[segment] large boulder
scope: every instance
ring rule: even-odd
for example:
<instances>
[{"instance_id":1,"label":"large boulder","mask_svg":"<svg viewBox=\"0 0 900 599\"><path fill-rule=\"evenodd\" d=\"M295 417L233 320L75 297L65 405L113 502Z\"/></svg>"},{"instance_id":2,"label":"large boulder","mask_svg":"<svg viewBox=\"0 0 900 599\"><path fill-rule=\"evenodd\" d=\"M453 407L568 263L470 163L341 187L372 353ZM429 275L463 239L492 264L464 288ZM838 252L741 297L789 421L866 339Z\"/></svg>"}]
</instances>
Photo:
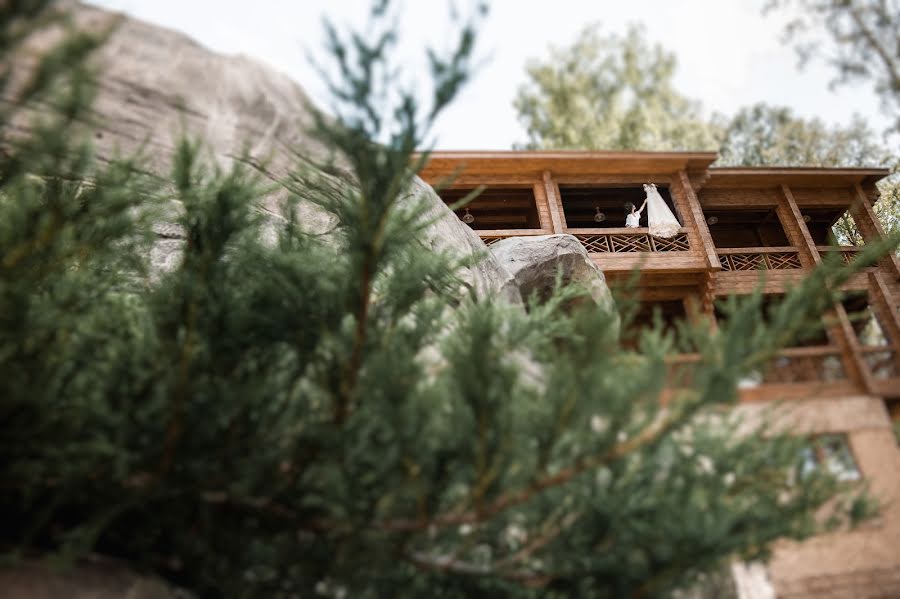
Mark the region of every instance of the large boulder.
<instances>
[{"instance_id":1,"label":"large boulder","mask_svg":"<svg viewBox=\"0 0 900 599\"><path fill-rule=\"evenodd\" d=\"M224 55L208 50L183 34L91 6L67 1L80 28L99 31L115 23L114 32L93 58L99 73L99 90L92 109L99 118L90 131L101 161L142 150L146 169L162 175L170 172L174 150L182 133L202 137L211 157L224 166L235 160L246 160L266 177L277 181L295 170L300 163L327 161L329 151L307 132L312 119L308 97L300 86L284 74L244 56ZM511 278L487 251L481 240L448 209L431 187L417 178L407 200L423 199L430 216L437 218L426 235L431 248L465 255L481 251L485 258L464 271L464 279L481 295L499 293L516 302L518 298ZM157 224L158 241L151 256L154 266L163 270L177 265L183 234L170 220ZM310 231L324 233L335 226L332 216L308 204L300 207L301 224ZM31 37L24 64L61 39L61 31L49 29ZM274 220L282 218L283 189L258 199L257 208ZM43 108L37 104L15 121L23 129Z\"/></svg>"},{"instance_id":2,"label":"large boulder","mask_svg":"<svg viewBox=\"0 0 900 599\"><path fill-rule=\"evenodd\" d=\"M574 283L583 287L597 305L611 310L615 306L603 273L590 257L586 250L574 236L565 234L506 238L493 244L490 249L494 257L514 278L521 296L526 299L535 294L540 299L547 298L556 283L557 276L561 276L564 283Z\"/></svg>"},{"instance_id":3,"label":"large boulder","mask_svg":"<svg viewBox=\"0 0 900 599\"><path fill-rule=\"evenodd\" d=\"M0 594L5 599L189 599L193 596L182 590L176 589L156 578L138 574L119 562L106 558L91 558L69 566L36 561L21 563L15 567L0 569Z\"/></svg>"}]
</instances>

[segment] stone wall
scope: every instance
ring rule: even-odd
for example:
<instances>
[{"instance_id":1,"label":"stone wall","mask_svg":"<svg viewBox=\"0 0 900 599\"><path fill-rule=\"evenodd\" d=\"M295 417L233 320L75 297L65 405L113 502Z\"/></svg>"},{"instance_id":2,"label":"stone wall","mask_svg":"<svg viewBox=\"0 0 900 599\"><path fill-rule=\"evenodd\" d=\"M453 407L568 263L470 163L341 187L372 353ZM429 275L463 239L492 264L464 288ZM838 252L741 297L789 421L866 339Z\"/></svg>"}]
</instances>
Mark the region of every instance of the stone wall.
<instances>
[{"instance_id":1,"label":"stone wall","mask_svg":"<svg viewBox=\"0 0 900 599\"><path fill-rule=\"evenodd\" d=\"M811 433L845 433L857 464L872 492L883 504L881 515L854 530L825 534L801 543L785 542L778 545L768 568L771 581L779 599L900 599L900 454L883 401L876 397L848 397L789 402L785 407L790 415L784 422L795 430ZM764 404L752 404L741 407L743 411L760 413L768 407ZM745 594L740 599L759 599L755 594Z\"/></svg>"}]
</instances>

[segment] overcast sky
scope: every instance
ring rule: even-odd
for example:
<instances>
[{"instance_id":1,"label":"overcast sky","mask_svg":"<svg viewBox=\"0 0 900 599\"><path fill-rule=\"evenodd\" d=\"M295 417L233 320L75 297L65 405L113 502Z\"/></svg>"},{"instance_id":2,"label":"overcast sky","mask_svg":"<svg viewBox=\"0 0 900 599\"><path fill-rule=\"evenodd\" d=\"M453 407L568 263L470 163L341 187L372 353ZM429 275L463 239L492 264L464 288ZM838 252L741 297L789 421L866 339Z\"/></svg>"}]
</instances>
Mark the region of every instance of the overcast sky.
<instances>
[{"instance_id":1,"label":"overcast sky","mask_svg":"<svg viewBox=\"0 0 900 599\"><path fill-rule=\"evenodd\" d=\"M600 21L605 31L624 32L628 23L643 22L648 36L677 55L676 87L688 96L702 100L707 112L732 113L742 106L760 101L792 107L800 116L817 116L830 123L846 123L854 113L862 114L879 132L887 125L870 86L858 85L831 92L827 87L833 71L817 63L799 71L792 49L780 43L782 16L762 14L763 0L544 0L494 0L478 41L482 65L462 96L441 119L436 130L438 149L507 149L526 138L511 105L517 88L524 80L527 59L545 56L550 45L569 45L584 25ZM212 49L227 53L243 53L275 67L296 79L315 99L324 97L318 75L308 62L306 52L323 57L321 16L326 15L338 23L362 24L369 0L95 0L93 3L129 13L142 19L179 30ZM447 3L442 0L405 0L401 34L406 40L404 55L413 63L412 49L447 40Z\"/></svg>"}]
</instances>

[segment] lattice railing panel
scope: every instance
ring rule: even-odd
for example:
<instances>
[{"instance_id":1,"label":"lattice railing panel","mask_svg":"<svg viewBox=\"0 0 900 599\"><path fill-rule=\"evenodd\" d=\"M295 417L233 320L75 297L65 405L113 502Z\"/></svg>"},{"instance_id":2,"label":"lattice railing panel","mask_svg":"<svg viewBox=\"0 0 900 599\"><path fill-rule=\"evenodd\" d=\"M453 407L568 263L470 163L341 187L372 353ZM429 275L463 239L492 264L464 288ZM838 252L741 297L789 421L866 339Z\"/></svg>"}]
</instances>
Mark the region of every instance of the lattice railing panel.
<instances>
[{"instance_id":1,"label":"lattice railing panel","mask_svg":"<svg viewBox=\"0 0 900 599\"><path fill-rule=\"evenodd\" d=\"M738 271L749 270L756 270L765 268L765 263L761 254L733 254L724 256L724 261L727 265L726 270Z\"/></svg>"},{"instance_id":2,"label":"lattice railing panel","mask_svg":"<svg viewBox=\"0 0 900 599\"><path fill-rule=\"evenodd\" d=\"M484 242L486 246L490 246L497 242L507 238L507 237L496 236L494 237L482 237L482 241Z\"/></svg>"},{"instance_id":3,"label":"lattice railing panel","mask_svg":"<svg viewBox=\"0 0 900 599\"><path fill-rule=\"evenodd\" d=\"M778 270L785 269L798 269L802 267L798 252L776 252L766 253L752 252L750 253L720 253L719 255L724 271L744 271L766 269Z\"/></svg>"},{"instance_id":4,"label":"lattice railing panel","mask_svg":"<svg viewBox=\"0 0 900 599\"><path fill-rule=\"evenodd\" d=\"M651 248L648 235L631 235L614 234L607 235L612 252L650 252Z\"/></svg>"},{"instance_id":5,"label":"lattice railing panel","mask_svg":"<svg viewBox=\"0 0 900 599\"><path fill-rule=\"evenodd\" d=\"M762 381L766 383L794 383L817 382L832 382L846 379L846 373L839 353L811 355L778 355L762 373Z\"/></svg>"},{"instance_id":6,"label":"lattice railing panel","mask_svg":"<svg viewBox=\"0 0 900 599\"><path fill-rule=\"evenodd\" d=\"M648 252L666 252L689 251L690 247L686 234L680 233L669 239L655 237L641 233L634 234L614 233L582 234L577 232L575 236L582 244L589 253L625 253Z\"/></svg>"},{"instance_id":7,"label":"lattice railing panel","mask_svg":"<svg viewBox=\"0 0 900 599\"><path fill-rule=\"evenodd\" d=\"M855 260L861 248L854 246L817 246L818 251L824 256L833 252L839 252L841 260L846 264L849 264Z\"/></svg>"},{"instance_id":8,"label":"lattice railing panel","mask_svg":"<svg viewBox=\"0 0 900 599\"><path fill-rule=\"evenodd\" d=\"M767 268L772 269L794 269L802 267L798 253L790 252L783 252L781 253L776 253L764 254Z\"/></svg>"},{"instance_id":9,"label":"lattice railing panel","mask_svg":"<svg viewBox=\"0 0 900 599\"><path fill-rule=\"evenodd\" d=\"M608 236L606 235L576 235L576 237L584 247L588 253L607 253L611 251Z\"/></svg>"},{"instance_id":10,"label":"lattice railing panel","mask_svg":"<svg viewBox=\"0 0 900 599\"><path fill-rule=\"evenodd\" d=\"M650 235L650 240L654 251L658 252L681 251L688 251L690 248L688 241L687 236L683 234L678 234L670 238L654 237Z\"/></svg>"}]
</instances>

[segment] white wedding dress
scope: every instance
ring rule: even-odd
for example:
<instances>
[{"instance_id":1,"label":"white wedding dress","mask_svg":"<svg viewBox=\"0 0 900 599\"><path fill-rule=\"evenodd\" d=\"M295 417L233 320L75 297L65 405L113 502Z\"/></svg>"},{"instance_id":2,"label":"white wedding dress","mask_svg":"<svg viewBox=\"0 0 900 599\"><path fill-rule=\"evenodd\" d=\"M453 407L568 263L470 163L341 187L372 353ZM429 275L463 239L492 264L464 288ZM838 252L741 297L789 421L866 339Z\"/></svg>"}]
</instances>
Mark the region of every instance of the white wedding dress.
<instances>
[{"instance_id":1,"label":"white wedding dress","mask_svg":"<svg viewBox=\"0 0 900 599\"><path fill-rule=\"evenodd\" d=\"M658 237L670 238L677 234L681 228L680 224L666 204L664 199L660 195L655 184L646 184L643 186L647 196L647 203L649 230L651 235Z\"/></svg>"}]
</instances>

